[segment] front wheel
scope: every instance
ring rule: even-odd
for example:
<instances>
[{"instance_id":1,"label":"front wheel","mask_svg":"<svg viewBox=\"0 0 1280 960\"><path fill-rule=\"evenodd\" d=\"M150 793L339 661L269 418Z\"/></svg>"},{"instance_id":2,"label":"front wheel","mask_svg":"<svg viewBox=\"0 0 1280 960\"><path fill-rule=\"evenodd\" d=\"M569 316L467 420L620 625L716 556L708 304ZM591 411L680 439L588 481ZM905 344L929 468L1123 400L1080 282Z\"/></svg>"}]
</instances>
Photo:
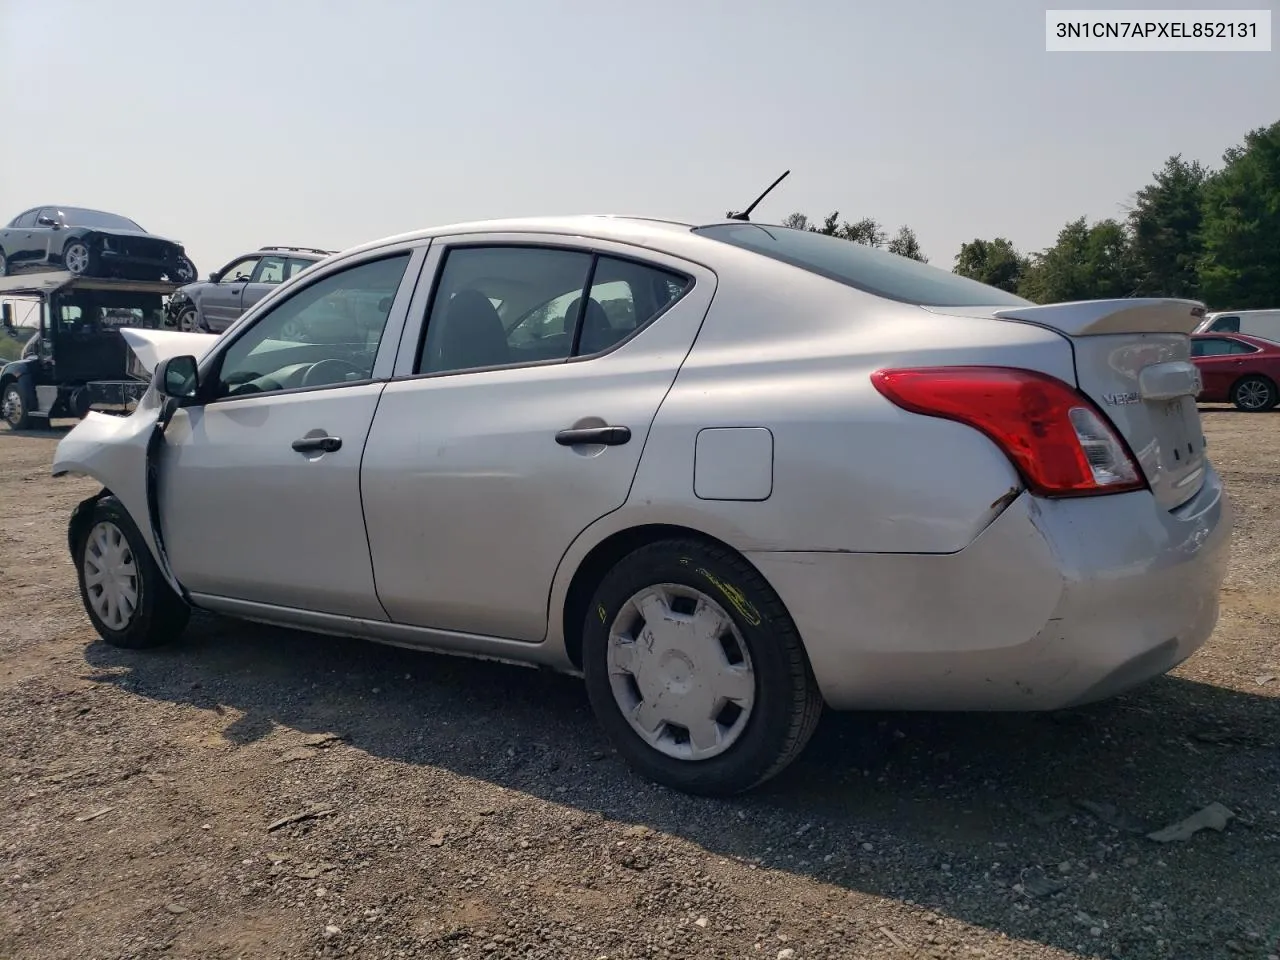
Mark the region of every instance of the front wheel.
<instances>
[{"instance_id":1,"label":"front wheel","mask_svg":"<svg viewBox=\"0 0 1280 960\"><path fill-rule=\"evenodd\" d=\"M17 383L9 382L0 393L0 409L4 420L12 430L25 430L31 426L31 416L24 399L23 394Z\"/></svg>"},{"instance_id":2,"label":"front wheel","mask_svg":"<svg viewBox=\"0 0 1280 960\"><path fill-rule=\"evenodd\" d=\"M100 637L112 646L135 649L154 647L176 639L187 626L190 609L163 578L138 528L120 502L112 495L97 501L76 542L74 557L83 605Z\"/></svg>"},{"instance_id":3,"label":"front wheel","mask_svg":"<svg viewBox=\"0 0 1280 960\"><path fill-rule=\"evenodd\" d=\"M63 251L63 265L66 270L76 276L88 275L92 273L93 260L90 248L86 242L79 240L73 240L66 245Z\"/></svg>"},{"instance_id":4,"label":"front wheel","mask_svg":"<svg viewBox=\"0 0 1280 960\"><path fill-rule=\"evenodd\" d=\"M182 310L179 315L177 325L179 330L183 332L204 332L200 324L197 312L194 307L189 307Z\"/></svg>"},{"instance_id":5,"label":"front wheel","mask_svg":"<svg viewBox=\"0 0 1280 960\"><path fill-rule=\"evenodd\" d=\"M1268 410L1275 406L1280 398L1275 384L1265 377L1255 376L1248 376L1237 382L1232 391L1231 400L1238 409L1248 412L1258 412Z\"/></svg>"},{"instance_id":6,"label":"front wheel","mask_svg":"<svg viewBox=\"0 0 1280 960\"><path fill-rule=\"evenodd\" d=\"M0 279L8 275L8 262L3 250L0 250Z\"/></svg>"},{"instance_id":7,"label":"front wheel","mask_svg":"<svg viewBox=\"0 0 1280 960\"><path fill-rule=\"evenodd\" d=\"M729 550L696 540L670 540L640 548L619 562L598 587L584 624L583 665L589 699L606 734L625 759L642 774L659 783L688 793L725 796L748 790L776 775L797 757L811 737L822 709L822 700L796 628L773 590L755 568Z\"/></svg>"}]
</instances>

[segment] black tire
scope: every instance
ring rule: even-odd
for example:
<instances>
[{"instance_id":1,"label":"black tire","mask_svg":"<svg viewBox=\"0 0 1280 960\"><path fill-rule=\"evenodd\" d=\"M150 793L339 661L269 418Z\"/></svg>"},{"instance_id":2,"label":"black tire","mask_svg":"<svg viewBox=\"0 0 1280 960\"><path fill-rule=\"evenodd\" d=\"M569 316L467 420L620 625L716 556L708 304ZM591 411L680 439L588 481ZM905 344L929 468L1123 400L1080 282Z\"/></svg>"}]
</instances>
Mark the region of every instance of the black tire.
<instances>
[{"instance_id":1,"label":"black tire","mask_svg":"<svg viewBox=\"0 0 1280 960\"><path fill-rule=\"evenodd\" d=\"M190 608L173 590L163 578L138 528L117 498L108 496L98 500L79 532L73 555L83 605L99 636L109 645L131 649L151 648L176 640L184 631L190 617ZM137 601L123 625L109 625L99 615L91 598L92 587L86 583L86 554L100 524L110 524L122 534L135 573L128 578L133 584Z\"/></svg>"},{"instance_id":2,"label":"black tire","mask_svg":"<svg viewBox=\"0 0 1280 960\"><path fill-rule=\"evenodd\" d=\"M172 281L181 284L187 284L196 281L198 277L194 263L188 258L184 256L178 258L177 266L175 270L175 276L171 278Z\"/></svg>"},{"instance_id":3,"label":"black tire","mask_svg":"<svg viewBox=\"0 0 1280 960\"><path fill-rule=\"evenodd\" d=\"M17 382L9 381L0 392L0 410L5 421L12 430L25 430L30 428L32 424L32 418L28 409L28 405Z\"/></svg>"},{"instance_id":4,"label":"black tire","mask_svg":"<svg viewBox=\"0 0 1280 960\"><path fill-rule=\"evenodd\" d=\"M640 548L621 560L604 578L594 594L583 627L583 666L589 699L603 730L622 756L642 775L681 792L708 796L727 796L750 790L779 773L802 752L817 724L824 705L797 630L776 593L752 566L731 550L695 539L660 541ZM668 755L646 742L632 727L614 694L608 663L610 627L631 598L647 587L663 584L692 588L713 600L732 619L749 655L754 677L754 702L737 739L721 753L697 761Z\"/></svg>"},{"instance_id":5,"label":"black tire","mask_svg":"<svg viewBox=\"0 0 1280 960\"><path fill-rule=\"evenodd\" d=\"M8 264L7 257L2 249L0 249L0 278L8 276Z\"/></svg>"},{"instance_id":6,"label":"black tire","mask_svg":"<svg viewBox=\"0 0 1280 960\"><path fill-rule=\"evenodd\" d=\"M96 272L96 257L91 246L87 241L80 239L71 239L63 248L62 257L64 269L76 276L93 276ZM69 256L76 247L83 248L84 253L83 258L74 255L71 263L67 262ZM78 263L82 264L81 269L73 269L73 266Z\"/></svg>"},{"instance_id":7,"label":"black tire","mask_svg":"<svg viewBox=\"0 0 1280 960\"><path fill-rule=\"evenodd\" d=\"M1231 393L1231 401L1239 409L1245 412L1262 412L1274 408L1280 400L1280 395L1274 382L1263 376L1252 375L1241 378L1233 387Z\"/></svg>"},{"instance_id":8,"label":"black tire","mask_svg":"<svg viewBox=\"0 0 1280 960\"><path fill-rule=\"evenodd\" d=\"M176 326L179 331L192 332L207 332L200 320L197 310L193 307L187 307L180 312L177 321Z\"/></svg>"}]
</instances>

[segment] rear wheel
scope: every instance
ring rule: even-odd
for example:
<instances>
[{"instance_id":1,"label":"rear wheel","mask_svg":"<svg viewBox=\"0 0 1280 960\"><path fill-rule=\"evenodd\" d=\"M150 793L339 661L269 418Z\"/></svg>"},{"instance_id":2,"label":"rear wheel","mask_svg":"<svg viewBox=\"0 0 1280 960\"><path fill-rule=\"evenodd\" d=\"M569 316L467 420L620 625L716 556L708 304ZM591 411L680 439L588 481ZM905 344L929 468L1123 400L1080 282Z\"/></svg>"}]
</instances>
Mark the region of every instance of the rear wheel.
<instances>
[{"instance_id":1,"label":"rear wheel","mask_svg":"<svg viewBox=\"0 0 1280 960\"><path fill-rule=\"evenodd\" d=\"M92 623L102 639L113 646L137 649L158 646L179 637L188 623L190 609L164 580L137 526L116 497L108 496L97 502L76 543L74 556L82 601Z\"/></svg>"},{"instance_id":2,"label":"rear wheel","mask_svg":"<svg viewBox=\"0 0 1280 960\"><path fill-rule=\"evenodd\" d=\"M677 790L704 795L730 795L750 789L779 773L798 756L814 730L823 704L794 623L764 578L743 559L724 548L694 540L670 540L642 547L619 562L598 587L584 624L583 663L589 697L602 728L624 758L644 776Z\"/></svg>"},{"instance_id":3,"label":"rear wheel","mask_svg":"<svg viewBox=\"0 0 1280 960\"><path fill-rule=\"evenodd\" d=\"M1274 383L1265 377L1257 376L1248 376L1238 381L1232 389L1231 400L1238 409L1248 412L1258 412L1272 409L1280 400L1280 396Z\"/></svg>"},{"instance_id":4,"label":"rear wheel","mask_svg":"<svg viewBox=\"0 0 1280 960\"><path fill-rule=\"evenodd\" d=\"M31 425L31 417L21 390L16 382L9 382L0 391L0 410L6 423L14 430L21 430L28 429Z\"/></svg>"}]
</instances>

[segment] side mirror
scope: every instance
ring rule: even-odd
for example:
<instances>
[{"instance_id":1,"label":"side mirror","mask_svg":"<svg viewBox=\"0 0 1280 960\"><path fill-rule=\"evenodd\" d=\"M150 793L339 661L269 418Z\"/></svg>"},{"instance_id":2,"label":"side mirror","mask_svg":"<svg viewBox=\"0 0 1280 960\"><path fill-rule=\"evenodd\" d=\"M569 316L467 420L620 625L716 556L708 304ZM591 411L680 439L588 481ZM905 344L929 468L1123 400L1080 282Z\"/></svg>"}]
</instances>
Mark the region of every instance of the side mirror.
<instances>
[{"instance_id":1,"label":"side mirror","mask_svg":"<svg viewBox=\"0 0 1280 960\"><path fill-rule=\"evenodd\" d=\"M208 282L215 283L220 282L221 276L220 271L214 271L209 274L208 278Z\"/></svg>"},{"instance_id":2,"label":"side mirror","mask_svg":"<svg viewBox=\"0 0 1280 960\"><path fill-rule=\"evenodd\" d=\"M46 216L40 216L37 220L37 225L42 226L56 227L58 223L54 219Z\"/></svg>"},{"instance_id":3,"label":"side mirror","mask_svg":"<svg viewBox=\"0 0 1280 960\"><path fill-rule=\"evenodd\" d=\"M198 394L199 384L197 362L195 356L185 355L162 360L157 366L153 376L153 382L160 394L166 397L180 399L194 399Z\"/></svg>"}]
</instances>

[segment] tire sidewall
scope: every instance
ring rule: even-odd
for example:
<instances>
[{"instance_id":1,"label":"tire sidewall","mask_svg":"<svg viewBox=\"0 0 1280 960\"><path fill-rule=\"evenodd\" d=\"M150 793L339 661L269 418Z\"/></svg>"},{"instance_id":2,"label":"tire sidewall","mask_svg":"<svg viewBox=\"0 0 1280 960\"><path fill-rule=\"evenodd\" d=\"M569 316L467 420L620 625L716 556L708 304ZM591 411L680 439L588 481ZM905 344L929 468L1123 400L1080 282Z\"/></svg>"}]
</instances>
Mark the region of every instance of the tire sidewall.
<instances>
[{"instance_id":1,"label":"tire sidewall","mask_svg":"<svg viewBox=\"0 0 1280 960\"><path fill-rule=\"evenodd\" d=\"M157 606L161 591L169 590L168 584L162 582L160 572L139 529L121 503L115 497L105 497L95 504L76 541L73 559L75 563L77 580L84 609L98 634L108 644L119 647L136 648L153 646L168 638L156 636ZM104 623L93 609L85 582L84 559L87 542L95 527L103 521L113 523L126 538L138 572L137 583L138 600L133 617L123 630L115 630Z\"/></svg>"},{"instance_id":2,"label":"tire sidewall","mask_svg":"<svg viewBox=\"0 0 1280 960\"><path fill-rule=\"evenodd\" d=\"M1256 376L1250 376L1241 380L1233 387L1232 396L1232 403L1245 412L1262 412L1272 409L1280 398L1277 394L1277 386L1269 380ZM1256 407L1246 407L1240 404L1238 400L1241 388L1246 384L1255 382L1262 384L1268 390L1269 400L1266 404Z\"/></svg>"},{"instance_id":3,"label":"tire sidewall","mask_svg":"<svg viewBox=\"0 0 1280 960\"><path fill-rule=\"evenodd\" d=\"M8 270L8 265L7 254L0 248L0 277L6 277L9 275Z\"/></svg>"},{"instance_id":4,"label":"tire sidewall","mask_svg":"<svg viewBox=\"0 0 1280 960\"><path fill-rule=\"evenodd\" d=\"M792 631L789 621L779 624L769 614L781 606L773 597L760 595L769 589L760 576L747 577L712 551L687 542L677 551L664 552L643 549L625 558L601 581L583 625L583 666L588 695L601 727L626 760L651 779L695 793L733 793L750 788L764 778L784 749L791 723L794 698L791 665L775 634L779 630ZM613 695L608 670L608 631L625 602L643 588L665 582L695 588L715 600L734 622L750 656L756 681L755 702L741 737L723 753L701 761L682 760L660 753L642 740L623 715Z\"/></svg>"}]
</instances>

